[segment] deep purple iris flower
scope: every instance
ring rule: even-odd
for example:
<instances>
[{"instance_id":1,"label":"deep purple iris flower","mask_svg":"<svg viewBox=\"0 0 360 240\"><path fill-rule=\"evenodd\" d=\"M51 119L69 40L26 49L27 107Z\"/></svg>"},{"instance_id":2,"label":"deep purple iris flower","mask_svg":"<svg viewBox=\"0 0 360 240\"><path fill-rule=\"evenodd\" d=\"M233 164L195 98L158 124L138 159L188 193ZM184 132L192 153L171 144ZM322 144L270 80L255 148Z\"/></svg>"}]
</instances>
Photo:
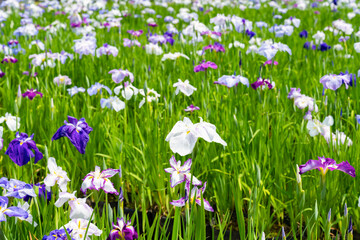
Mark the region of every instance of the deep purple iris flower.
<instances>
[{"instance_id":1,"label":"deep purple iris flower","mask_svg":"<svg viewBox=\"0 0 360 240\"><path fill-rule=\"evenodd\" d=\"M18 62L18 61L15 57L9 56L5 56L1 62L3 65L6 61L6 63L11 63L9 62L14 63Z\"/></svg>"},{"instance_id":2,"label":"deep purple iris flower","mask_svg":"<svg viewBox=\"0 0 360 240\"><path fill-rule=\"evenodd\" d=\"M349 73L348 71L345 71L345 73L341 72L340 73L339 75L349 75L350 77L350 81L348 85L353 86L357 87L356 86L356 74ZM344 84L346 84L344 80L343 83Z\"/></svg>"},{"instance_id":3,"label":"deep purple iris flower","mask_svg":"<svg viewBox=\"0 0 360 240\"><path fill-rule=\"evenodd\" d=\"M318 46L318 50L323 51L321 52L326 51L331 49L331 46L330 46L324 42L322 43Z\"/></svg>"},{"instance_id":4,"label":"deep purple iris flower","mask_svg":"<svg viewBox=\"0 0 360 240\"><path fill-rule=\"evenodd\" d=\"M194 67L194 72L206 71L207 69L208 68L217 69L217 65L215 63L208 61L206 63L204 59L200 64Z\"/></svg>"},{"instance_id":5,"label":"deep purple iris flower","mask_svg":"<svg viewBox=\"0 0 360 240\"><path fill-rule=\"evenodd\" d=\"M34 163L36 163L43 158L43 154L39 151L34 140L32 140L34 135L33 133L30 137L25 133L21 133L20 135L17 131L16 136L16 138L10 142L9 146L5 154L8 155L13 162L20 166L22 166L26 164L31 160L29 159L35 157L35 159ZM34 150L34 154L33 152L32 150Z\"/></svg>"},{"instance_id":6,"label":"deep purple iris flower","mask_svg":"<svg viewBox=\"0 0 360 240\"><path fill-rule=\"evenodd\" d=\"M250 38L250 39L256 35L256 33L247 29L246 32L246 33Z\"/></svg>"},{"instance_id":7,"label":"deep purple iris flower","mask_svg":"<svg viewBox=\"0 0 360 240\"><path fill-rule=\"evenodd\" d=\"M30 89L29 91L29 89L24 93L22 95L23 98L28 97L30 101L31 100L34 99L38 94L42 99L43 95L43 94L35 89Z\"/></svg>"},{"instance_id":8,"label":"deep purple iris flower","mask_svg":"<svg viewBox=\"0 0 360 240\"><path fill-rule=\"evenodd\" d=\"M107 239L108 240L113 240L120 239L129 240L138 239L138 235L133 226L131 226L131 221L128 221L127 224L123 218L117 218L117 224L114 224L113 222L113 228L110 233Z\"/></svg>"},{"instance_id":9,"label":"deep purple iris flower","mask_svg":"<svg viewBox=\"0 0 360 240\"><path fill-rule=\"evenodd\" d=\"M72 230L67 228L65 232L65 229L54 230L50 232L48 236L46 235L43 236L42 240L68 240L67 236L66 231L70 234L72 231ZM71 240L76 240L73 238L71 238Z\"/></svg>"},{"instance_id":10,"label":"deep purple iris flower","mask_svg":"<svg viewBox=\"0 0 360 240\"><path fill-rule=\"evenodd\" d=\"M307 38L308 36L308 32L305 30L301 31L299 34L300 38Z\"/></svg>"},{"instance_id":11,"label":"deep purple iris flower","mask_svg":"<svg viewBox=\"0 0 360 240\"><path fill-rule=\"evenodd\" d=\"M266 86L269 88L267 89L272 89L273 87L273 86L269 80L267 79L261 78L263 79L259 78L258 79L258 80L251 84L251 87L255 90L260 87L262 86Z\"/></svg>"},{"instance_id":12,"label":"deep purple iris flower","mask_svg":"<svg viewBox=\"0 0 360 240\"><path fill-rule=\"evenodd\" d=\"M192 112L197 110L201 110L200 109L198 106L195 106L192 104L185 109L183 110L186 112Z\"/></svg>"},{"instance_id":13,"label":"deep purple iris flower","mask_svg":"<svg viewBox=\"0 0 360 240\"><path fill-rule=\"evenodd\" d=\"M46 186L47 185L38 183L34 185L32 183L31 185L35 192L36 192L36 189L38 189L37 193L39 198L42 199L47 200L47 202L50 202L52 197L52 192L46 190ZM31 200L33 197L34 196L28 195L24 197L23 200L27 202L31 201Z\"/></svg>"},{"instance_id":14,"label":"deep purple iris flower","mask_svg":"<svg viewBox=\"0 0 360 240\"><path fill-rule=\"evenodd\" d=\"M7 190L4 196L8 197L12 197L20 199L24 199L29 196L32 197L36 197L36 195L32 185L26 183L22 181L16 179L12 179L8 180L5 176L0 179L0 187L1 187Z\"/></svg>"},{"instance_id":15,"label":"deep purple iris flower","mask_svg":"<svg viewBox=\"0 0 360 240\"><path fill-rule=\"evenodd\" d=\"M8 203L9 201L7 197L0 196L0 222L6 221L6 219L5 215L7 215L9 217L20 217L25 219L28 218L28 213L24 210L21 208L13 206L9 207L8 208Z\"/></svg>"},{"instance_id":16,"label":"deep purple iris flower","mask_svg":"<svg viewBox=\"0 0 360 240\"><path fill-rule=\"evenodd\" d=\"M175 42L173 38L173 34L168 32L165 32L164 35L165 38L168 43L170 43L173 47L174 42Z\"/></svg>"},{"instance_id":17,"label":"deep purple iris flower","mask_svg":"<svg viewBox=\"0 0 360 240\"><path fill-rule=\"evenodd\" d=\"M320 160L309 160L306 164L298 166L300 171L299 174L302 174L306 172L311 170L316 169L322 172L324 176L328 170L338 170L348 174L353 177L355 177L356 176L354 167L349 164L348 161L337 164L336 161L330 158L320 157L317 158Z\"/></svg>"},{"instance_id":18,"label":"deep purple iris flower","mask_svg":"<svg viewBox=\"0 0 360 240\"><path fill-rule=\"evenodd\" d=\"M209 45L204 47L203 50L204 51L210 49L212 50L210 51L214 50L216 52L225 52L225 49L223 45L218 42L215 42L212 46L211 44Z\"/></svg>"},{"instance_id":19,"label":"deep purple iris flower","mask_svg":"<svg viewBox=\"0 0 360 240\"><path fill-rule=\"evenodd\" d=\"M74 117L68 116L68 121L70 122L64 121L65 125L61 126L57 131L52 138L52 141L56 140L62 137L67 137L76 148L81 154L85 154L85 149L87 144L89 140L89 135L90 133L93 129L86 123L84 118L82 118L78 120Z\"/></svg>"},{"instance_id":20,"label":"deep purple iris flower","mask_svg":"<svg viewBox=\"0 0 360 240\"><path fill-rule=\"evenodd\" d=\"M18 45L19 43L19 41L15 39L11 39L13 40L9 40L8 45L11 46Z\"/></svg>"},{"instance_id":21,"label":"deep purple iris flower","mask_svg":"<svg viewBox=\"0 0 360 240\"><path fill-rule=\"evenodd\" d=\"M156 27L159 26L155 23L148 23L148 26L152 27Z\"/></svg>"}]
</instances>

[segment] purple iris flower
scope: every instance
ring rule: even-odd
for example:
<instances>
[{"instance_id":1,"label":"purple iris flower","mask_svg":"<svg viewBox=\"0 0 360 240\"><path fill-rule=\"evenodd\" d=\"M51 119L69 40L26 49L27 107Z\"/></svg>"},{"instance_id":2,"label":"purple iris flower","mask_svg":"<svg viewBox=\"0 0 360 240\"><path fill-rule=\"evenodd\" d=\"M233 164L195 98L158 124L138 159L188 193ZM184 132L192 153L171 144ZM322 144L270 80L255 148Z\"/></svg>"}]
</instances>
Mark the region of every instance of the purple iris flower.
<instances>
[{"instance_id":1,"label":"purple iris flower","mask_svg":"<svg viewBox=\"0 0 360 240\"><path fill-rule=\"evenodd\" d=\"M203 50L204 51L208 49L214 50L216 52L225 52L225 49L223 45L217 42L215 42L212 46L211 44L209 45L204 47Z\"/></svg>"},{"instance_id":2,"label":"purple iris flower","mask_svg":"<svg viewBox=\"0 0 360 240\"><path fill-rule=\"evenodd\" d=\"M165 32L163 36L165 37L166 41L172 45L174 44L173 34L169 32Z\"/></svg>"},{"instance_id":3,"label":"purple iris flower","mask_svg":"<svg viewBox=\"0 0 360 240\"><path fill-rule=\"evenodd\" d=\"M66 230L65 232L65 229L54 230L50 232L48 236L46 235L43 236L42 240L70 240L67 237L66 231L69 233L69 235L72 231L72 230L67 228ZM73 238L71 238L71 240L76 240Z\"/></svg>"},{"instance_id":4,"label":"purple iris flower","mask_svg":"<svg viewBox=\"0 0 360 240\"><path fill-rule=\"evenodd\" d=\"M102 94L102 89L104 88L111 96L112 94L112 92L109 87L108 87L97 82L95 84L90 87L87 91L90 96L95 95L99 93Z\"/></svg>"},{"instance_id":5,"label":"purple iris flower","mask_svg":"<svg viewBox=\"0 0 360 240\"><path fill-rule=\"evenodd\" d=\"M311 4L312 9L313 8L317 8L318 7L318 3L314 2Z\"/></svg>"},{"instance_id":6,"label":"purple iris flower","mask_svg":"<svg viewBox=\"0 0 360 240\"><path fill-rule=\"evenodd\" d=\"M124 37L123 42L124 47L131 47L135 45L139 47L141 47L141 44L138 40L134 39L136 40L131 40L129 39L125 38Z\"/></svg>"},{"instance_id":7,"label":"purple iris flower","mask_svg":"<svg viewBox=\"0 0 360 240\"><path fill-rule=\"evenodd\" d=\"M341 87L342 84L344 83L347 90L349 83L350 85L350 75L348 74L337 75L335 74L329 74L324 76L320 79L320 83L322 83L325 89L330 89L335 91L336 90Z\"/></svg>"},{"instance_id":8,"label":"purple iris flower","mask_svg":"<svg viewBox=\"0 0 360 240\"><path fill-rule=\"evenodd\" d=\"M185 109L183 110L186 112L190 112L191 111L192 112L198 110L200 110L200 108L196 106L195 106L192 104Z\"/></svg>"},{"instance_id":9,"label":"purple iris flower","mask_svg":"<svg viewBox=\"0 0 360 240\"><path fill-rule=\"evenodd\" d=\"M89 135L92 130L93 132L93 129L86 123L84 118L82 118L78 120L74 117L68 116L68 121L70 122L64 121L65 125L61 126L57 131L52 138L52 141L56 140L62 137L67 137L70 141L76 148L81 154L85 154L85 149L87 144L89 140Z\"/></svg>"},{"instance_id":10,"label":"purple iris flower","mask_svg":"<svg viewBox=\"0 0 360 240\"><path fill-rule=\"evenodd\" d=\"M126 32L136 37L138 37L143 34L143 30L133 31L135 30L129 30Z\"/></svg>"},{"instance_id":11,"label":"purple iris flower","mask_svg":"<svg viewBox=\"0 0 360 240\"><path fill-rule=\"evenodd\" d=\"M278 62L276 61L273 62L272 60L268 60L266 61L265 61L263 65L266 66L264 65L269 65L273 64L274 65L278 65Z\"/></svg>"},{"instance_id":12,"label":"purple iris flower","mask_svg":"<svg viewBox=\"0 0 360 240\"><path fill-rule=\"evenodd\" d=\"M307 38L308 36L308 32L305 30L301 31L299 34L300 38Z\"/></svg>"},{"instance_id":13,"label":"purple iris flower","mask_svg":"<svg viewBox=\"0 0 360 240\"><path fill-rule=\"evenodd\" d=\"M31 75L32 74L28 71L25 71L21 74L33 77L35 77L39 74L36 72L35 73Z\"/></svg>"},{"instance_id":14,"label":"purple iris flower","mask_svg":"<svg viewBox=\"0 0 360 240\"><path fill-rule=\"evenodd\" d=\"M12 47L18 45L19 43L19 41L15 39L11 39L13 40L9 40L8 45Z\"/></svg>"},{"instance_id":15,"label":"purple iris flower","mask_svg":"<svg viewBox=\"0 0 360 240\"><path fill-rule=\"evenodd\" d=\"M167 16L164 18L164 22L171 22L175 19L171 16Z\"/></svg>"},{"instance_id":16,"label":"purple iris flower","mask_svg":"<svg viewBox=\"0 0 360 240\"><path fill-rule=\"evenodd\" d=\"M265 87L266 86L270 89L274 88L273 87L273 86L269 80L267 79L261 78L263 79L259 78L258 79L258 80L251 84L251 87L255 90L260 87L263 86Z\"/></svg>"},{"instance_id":17,"label":"purple iris flower","mask_svg":"<svg viewBox=\"0 0 360 240\"><path fill-rule=\"evenodd\" d=\"M0 68L0 78L4 77L5 75L5 74Z\"/></svg>"},{"instance_id":18,"label":"purple iris flower","mask_svg":"<svg viewBox=\"0 0 360 240\"><path fill-rule=\"evenodd\" d=\"M359 125L360 123L360 115L356 115L356 119L358 123Z\"/></svg>"},{"instance_id":19,"label":"purple iris flower","mask_svg":"<svg viewBox=\"0 0 360 240\"><path fill-rule=\"evenodd\" d=\"M159 43L162 44L171 43L169 44L173 45L174 41L171 33L167 33L163 35L154 34L150 33L150 37L149 35L148 40L151 43L155 44Z\"/></svg>"},{"instance_id":20,"label":"purple iris flower","mask_svg":"<svg viewBox=\"0 0 360 240\"><path fill-rule=\"evenodd\" d=\"M310 49L311 45L311 42L305 42L305 45L304 43L303 48L308 49Z\"/></svg>"},{"instance_id":21,"label":"purple iris flower","mask_svg":"<svg viewBox=\"0 0 360 240\"><path fill-rule=\"evenodd\" d=\"M23 98L28 97L29 99L30 100L31 100L37 96L38 94L42 99L43 95L43 94L35 89L34 91L34 89L30 89L29 91L29 89L24 93L22 95Z\"/></svg>"},{"instance_id":22,"label":"purple iris flower","mask_svg":"<svg viewBox=\"0 0 360 240\"><path fill-rule=\"evenodd\" d=\"M250 39L256 35L256 33L247 29L246 32L246 33L250 38Z\"/></svg>"},{"instance_id":23,"label":"purple iris flower","mask_svg":"<svg viewBox=\"0 0 360 240\"><path fill-rule=\"evenodd\" d=\"M13 63L16 63L18 61L15 57L9 56L5 56L1 62L3 65L6 61L6 63L11 63L9 62Z\"/></svg>"},{"instance_id":24,"label":"purple iris flower","mask_svg":"<svg viewBox=\"0 0 360 240\"><path fill-rule=\"evenodd\" d=\"M36 188L37 190L37 196L41 199L47 200L47 202L50 202L52 197L52 192L46 190L46 185L44 184L37 183L34 185L35 184L31 184L31 185L35 192ZM30 195L28 195L24 197L23 200L27 202L31 201L31 200L34 196ZM36 194L35 196L36 197Z\"/></svg>"},{"instance_id":25,"label":"purple iris flower","mask_svg":"<svg viewBox=\"0 0 360 240\"><path fill-rule=\"evenodd\" d=\"M43 158L43 154L40 152L36 146L36 144L33 139L34 134L33 133L30 137L25 133L21 133L20 135L17 131L16 136L16 138L10 142L9 146L5 154L9 156L11 160L19 166L23 166L29 162L31 158L35 157L35 159L34 163L36 163ZM35 154L34 154L32 150L34 150Z\"/></svg>"},{"instance_id":26,"label":"purple iris flower","mask_svg":"<svg viewBox=\"0 0 360 240\"><path fill-rule=\"evenodd\" d=\"M324 42L322 43L318 46L318 50L323 51L321 52L326 51L331 49L331 46L328 45Z\"/></svg>"},{"instance_id":27,"label":"purple iris flower","mask_svg":"<svg viewBox=\"0 0 360 240\"><path fill-rule=\"evenodd\" d=\"M138 235L133 226L131 226L131 221L125 222L124 218L117 218L117 222L115 225L113 222L113 228L110 233L107 239L108 240L113 240L120 239L129 240L138 239Z\"/></svg>"},{"instance_id":28,"label":"purple iris flower","mask_svg":"<svg viewBox=\"0 0 360 240\"><path fill-rule=\"evenodd\" d=\"M203 31L205 32L201 32L201 36L205 35L212 36L210 35L215 35L219 37L223 36L222 35L222 33L221 32L209 31Z\"/></svg>"},{"instance_id":29,"label":"purple iris flower","mask_svg":"<svg viewBox=\"0 0 360 240\"><path fill-rule=\"evenodd\" d=\"M156 27L159 26L155 23L148 23L148 26L152 27Z\"/></svg>"},{"instance_id":30,"label":"purple iris flower","mask_svg":"<svg viewBox=\"0 0 360 240\"><path fill-rule=\"evenodd\" d=\"M192 181L193 186L194 185L200 185L203 183L200 181L194 176L190 174L191 167L192 163L192 159L188 159L184 164L185 165L181 166L181 161L176 161L175 157L173 155L169 160L171 168L167 168L163 170L166 170L164 171L171 174L170 179L171 188L173 188L177 185L183 182L188 181Z\"/></svg>"},{"instance_id":31,"label":"purple iris flower","mask_svg":"<svg viewBox=\"0 0 360 240\"><path fill-rule=\"evenodd\" d=\"M175 200L169 203L173 205L173 206L180 207L186 206L185 205L187 201L190 201L190 203L193 203L194 200L200 207L202 205L201 196L203 194L204 194L206 187L206 181L204 184L202 188L195 187L190 191L190 182L186 182L185 187L185 197L180 198L179 200ZM213 208L211 206L208 201L203 198L204 205L204 209L208 211L214 212Z\"/></svg>"},{"instance_id":32,"label":"purple iris flower","mask_svg":"<svg viewBox=\"0 0 360 240\"><path fill-rule=\"evenodd\" d=\"M20 217L25 219L28 218L28 214L27 211L26 211L21 208L13 206L12 207L8 207L8 198L6 197L0 196L0 222L6 221L5 215L9 216L10 217Z\"/></svg>"},{"instance_id":33,"label":"purple iris flower","mask_svg":"<svg viewBox=\"0 0 360 240\"><path fill-rule=\"evenodd\" d=\"M35 191L31 185L21 181L14 179L10 179L10 181L5 177L4 177L0 179L0 187L5 188L6 192L4 196L8 197L12 197L20 199L24 199L28 196L32 197L36 197Z\"/></svg>"},{"instance_id":34,"label":"purple iris flower","mask_svg":"<svg viewBox=\"0 0 360 240\"><path fill-rule=\"evenodd\" d=\"M351 37L347 36L345 37L341 36L338 41L341 42L345 42Z\"/></svg>"},{"instance_id":35,"label":"purple iris flower","mask_svg":"<svg viewBox=\"0 0 360 240\"><path fill-rule=\"evenodd\" d=\"M217 65L215 63L208 61L206 63L204 59L200 64L194 67L194 72L206 71L207 69L208 68L217 69Z\"/></svg>"},{"instance_id":36,"label":"purple iris flower","mask_svg":"<svg viewBox=\"0 0 360 240\"><path fill-rule=\"evenodd\" d=\"M339 163L341 164L336 164L336 161L332 159L323 157L318 157L319 160L309 160L306 164L298 166L300 171L299 174L302 174L306 172L311 170L316 169L322 172L324 176L328 170L338 170L348 174L353 177L355 177L355 171L354 167L349 164L348 161L344 162Z\"/></svg>"}]
</instances>

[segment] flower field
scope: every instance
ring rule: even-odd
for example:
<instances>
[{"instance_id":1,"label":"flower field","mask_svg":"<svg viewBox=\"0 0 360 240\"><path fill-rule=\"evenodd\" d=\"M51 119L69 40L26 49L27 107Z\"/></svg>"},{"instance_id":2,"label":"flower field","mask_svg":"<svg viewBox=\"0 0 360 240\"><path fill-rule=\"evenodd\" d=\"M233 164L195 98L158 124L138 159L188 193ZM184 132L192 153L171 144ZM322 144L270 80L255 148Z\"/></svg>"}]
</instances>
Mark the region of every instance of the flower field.
<instances>
[{"instance_id":1,"label":"flower field","mask_svg":"<svg viewBox=\"0 0 360 240\"><path fill-rule=\"evenodd\" d=\"M359 158L360 90L357 81L360 75L360 3L354 0L298 0L294 1L240 0L107 1L103 0L5 0L0 2L0 163L0 240L115 239L309 239L360 239L360 186L356 175L360 168Z\"/></svg>"}]
</instances>

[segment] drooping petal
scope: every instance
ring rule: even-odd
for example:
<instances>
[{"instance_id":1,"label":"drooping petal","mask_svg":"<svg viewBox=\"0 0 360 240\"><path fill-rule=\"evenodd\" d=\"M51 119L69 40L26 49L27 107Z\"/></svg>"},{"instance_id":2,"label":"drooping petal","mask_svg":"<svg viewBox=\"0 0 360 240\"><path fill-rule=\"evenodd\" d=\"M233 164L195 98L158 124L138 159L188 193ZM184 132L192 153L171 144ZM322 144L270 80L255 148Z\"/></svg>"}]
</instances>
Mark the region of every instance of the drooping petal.
<instances>
[{"instance_id":1,"label":"drooping petal","mask_svg":"<svg viewBox=\"0 0 360 240\"><path fill-rule=\"evenodd\" d=\"M184 197L183 197L178 200L174 200L171 202L169 203L172 204L174 206L178 207L182 207L186 205L185 204L186 201Z\"/></svg>"},{"instance_id":2,"label":"drooping petal","mask_svg":"<svg viewBox=\"0 0 360 240\"><path fill-rule=\"evenodd\" d=\"M302 174L306 172L311 170L316 169L320 170L320 168L324 168L324 164L321 163L321 161L315 160L309 160L308 162L303 165L300 165L299 168L300 171L299 174Z\"/></svg>"}]
</instances>

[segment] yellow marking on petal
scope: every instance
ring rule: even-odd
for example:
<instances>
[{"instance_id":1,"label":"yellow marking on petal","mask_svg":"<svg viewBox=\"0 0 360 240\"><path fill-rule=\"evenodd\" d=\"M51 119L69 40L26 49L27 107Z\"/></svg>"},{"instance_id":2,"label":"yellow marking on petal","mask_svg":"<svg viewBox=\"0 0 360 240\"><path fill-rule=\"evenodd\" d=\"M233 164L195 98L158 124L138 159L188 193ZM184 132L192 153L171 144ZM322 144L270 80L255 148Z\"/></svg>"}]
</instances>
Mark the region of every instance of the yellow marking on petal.
<instances>
[{"instance_id":1,"label":"yellow marking on petal","mask_svg":"<svg viewBox=\"0 0 360 240\"><path fill-rule=\"evenodd\" d=\"M189 134L190 132L191 131L187 131L186 134Z\"/></svg>"}]
</instances>

